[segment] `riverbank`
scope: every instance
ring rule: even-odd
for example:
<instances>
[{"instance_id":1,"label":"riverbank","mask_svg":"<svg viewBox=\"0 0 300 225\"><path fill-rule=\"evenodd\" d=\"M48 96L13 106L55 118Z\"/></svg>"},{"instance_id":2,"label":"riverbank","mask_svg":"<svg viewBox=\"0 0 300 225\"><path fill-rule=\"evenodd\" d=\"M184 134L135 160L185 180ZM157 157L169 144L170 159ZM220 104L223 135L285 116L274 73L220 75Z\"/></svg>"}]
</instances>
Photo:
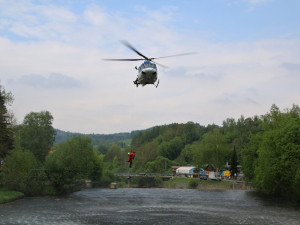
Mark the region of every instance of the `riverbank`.
<instances>
[{"instance_id":1,"label":"riverbank","mask_svg":"<svg viewBox=\"0 0 300 225\"><path fill-rule=\"evenodd\" d=\"M219 181L205 180L201 180L194 188L194 189L207 190L254 190L250 185L244 182L240 183L237 183L233 181ZM166 188L183 189L187 189L192 188L190 184L190 178L176 178L166 182L163 182L163 187Z\"/></svg>"},{"instance_id":2,"label":"riverbank","mask_svg":"<svg viewBox=\"0 0 300 225\"><path fill-rule=\"evenodd\" d=\"M90 224L117 224L121 225L132 224L175 224L179 225L192 224L230 224L251 225L249 224L262 225L270 224L277 225L294 225L299 224L300 219L299 208L293 205L277 199L267 198L256 194L256 192L235 190L235 191L226 190L222 191L200 191L196 189L174 189L152 188L121 188L117 189L101 188L91 188L76 192L67 196L49 196L30 198L25 198L21 201L15 201L6 205L4 204L0 205L0 225L15 224L13 225L30 224L34 225L41 224L45 225L62 224L71 224L75 225Z\"/></svg>"},{"instance_id":3,"label":"riverbank","mask_svg":"<svg viewBox=\"0 0 300 225\"><path fill-rule=\"evenodd\" d=\"M14 191L10 191L2 189L0 189L0 204L1 204L13 201L17 199L25 197L24 196L24 194L20 192Z\"/></svg>"},{"instance_id":4,"label":"riverbank","mask_svg":"<svg viewBox=\"0 0 300 225\"><path fill-rule=\"evenodd\" d=\"M156 188L179 189L190 189L211 190L254 190L251 185L245 182L227 181L223 181L203 180L187 178L179 177L174 177L167 181L159 180L154 178L148 177L141 177L137 178L131 178L130 180L122 181L116 181L117 188L129 188L127 187L136 188ZM109 185L105 186L109 188Z\"/></svg>"}]
</instances>

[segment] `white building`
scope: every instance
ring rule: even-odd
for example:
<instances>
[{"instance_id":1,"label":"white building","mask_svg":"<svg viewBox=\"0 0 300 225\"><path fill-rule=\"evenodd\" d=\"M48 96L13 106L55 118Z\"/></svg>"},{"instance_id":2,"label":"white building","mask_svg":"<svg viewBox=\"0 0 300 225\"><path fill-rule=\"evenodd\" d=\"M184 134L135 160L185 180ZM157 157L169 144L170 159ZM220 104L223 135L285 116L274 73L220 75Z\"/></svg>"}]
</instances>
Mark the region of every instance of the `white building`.
<instances>
[{"instance_id":1,"label":"white building","mask_svg":"<svg viewBox=\"0 0 300 225\"><path fill-rule=\"evenodd\" d=\"M179 176L189 176L193 174L195 167L193 166L182 166L184 167L180 167L176 169L176 175Z\"/></svg>"}]
</instances>

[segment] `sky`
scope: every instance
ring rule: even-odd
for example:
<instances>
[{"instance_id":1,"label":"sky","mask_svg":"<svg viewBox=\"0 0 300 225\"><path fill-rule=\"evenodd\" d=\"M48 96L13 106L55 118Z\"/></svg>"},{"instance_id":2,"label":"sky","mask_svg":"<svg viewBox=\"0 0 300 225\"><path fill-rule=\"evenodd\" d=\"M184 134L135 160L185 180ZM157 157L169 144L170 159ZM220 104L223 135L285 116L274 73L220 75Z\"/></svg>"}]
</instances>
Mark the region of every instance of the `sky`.
<instances>
[{"instance_id":1,"label":"sky","mask_svg":"<svg viewBox=\"0 0 300 225\"><path fill-rule=\"evenodd\" d=\"M25 115L31 112L49 111L54 118L52 127L71 132L107 134L146 129L154 126L174 123L185 123L191 121L202 125L215 124L220 125L228 118L250 117L266 114L274 103L282 110L300 104L300 0L154 0L150 1L130 0L125 1L117 0L0 0L0 83L5 89L13 94L15 100L10 108L14 113L18 123L22 123ZM157 89L152 85L135 87L133 83L137 75L135 68L140 62L117 62L103 61L102 58L138 58L138 56L119 41L126 40L147 57L158 57L197 51L198 54L160 59L156 62L166 65L169 69L158 67L158 77L160 83Z\"/></svg>"}]
</instances>

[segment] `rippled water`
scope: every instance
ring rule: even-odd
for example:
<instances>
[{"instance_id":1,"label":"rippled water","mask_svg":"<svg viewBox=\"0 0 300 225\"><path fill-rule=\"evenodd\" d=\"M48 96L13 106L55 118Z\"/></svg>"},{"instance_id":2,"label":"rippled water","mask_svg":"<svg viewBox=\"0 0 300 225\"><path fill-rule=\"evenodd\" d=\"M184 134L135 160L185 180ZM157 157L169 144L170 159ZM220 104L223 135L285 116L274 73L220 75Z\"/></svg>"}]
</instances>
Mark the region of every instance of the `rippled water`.
<instances>
[{"instance_id":1,"label":"rippled water","mask_svg":"<svg viewBox=\"0 0 300 225\"><path fill-rule=\"evenodd\" d=\"M300 208L272 199L261 198L251 191L209 191L185 189L88 189L74 193L66 197L37 197L20 199L14 202L0 205L0 225L17 224L86 224L256 224L283 224L292 225L300 224Z\"/></svg>"}]
</instances>

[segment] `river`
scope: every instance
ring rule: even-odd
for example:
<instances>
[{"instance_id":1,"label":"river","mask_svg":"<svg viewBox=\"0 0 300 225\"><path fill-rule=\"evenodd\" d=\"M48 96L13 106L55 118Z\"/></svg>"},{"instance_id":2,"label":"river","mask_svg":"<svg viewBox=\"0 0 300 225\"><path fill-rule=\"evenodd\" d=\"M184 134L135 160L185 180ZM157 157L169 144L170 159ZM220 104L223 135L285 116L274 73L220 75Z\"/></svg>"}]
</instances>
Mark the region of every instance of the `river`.
<instances>
[{"instance_id":1,"label":"river","mask_svg":"<svg viewBox=\"0 0 300 225\"><path fill-rule=\"evenodd\" d=\"M251 224L255 225L266 224L266 225L275 224L300 225L300 207L283 202L278 200L260 197L254 191L234 190L225 190L219 191L184 189L149 189L151 188L99 189L88 189L73 193L65 197L28 197L9 203L0 205L0 225L12 225L23 224L34 225L79 224L156 224Z\"/></svg>"}]
</instances>

